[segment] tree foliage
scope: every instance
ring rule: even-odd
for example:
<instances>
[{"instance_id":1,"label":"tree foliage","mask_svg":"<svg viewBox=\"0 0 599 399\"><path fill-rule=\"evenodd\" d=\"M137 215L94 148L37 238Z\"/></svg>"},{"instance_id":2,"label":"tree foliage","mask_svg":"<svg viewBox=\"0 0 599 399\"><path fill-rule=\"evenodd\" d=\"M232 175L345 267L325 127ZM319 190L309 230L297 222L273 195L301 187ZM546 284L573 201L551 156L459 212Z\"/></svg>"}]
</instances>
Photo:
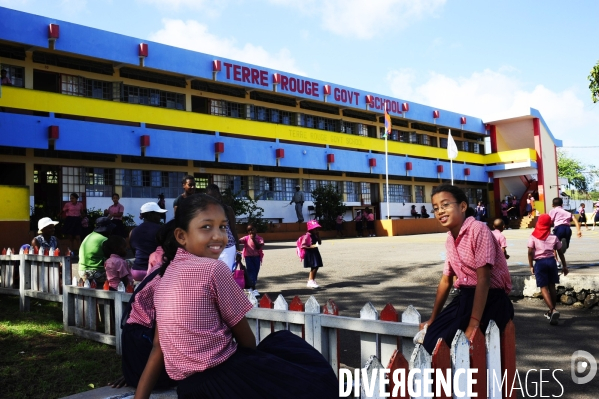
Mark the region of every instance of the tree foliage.
<instances>
[{"instance_id":1,"label":"tree foliage","mask_svg":"<svg viewBox=\"0 0 599 399\"><path fill-rule=\"evenodd\" d=\"M591 90L592 101L595 103L599 101L599 62L597 62L597 63L592 69L588 78L590 82L589 86L590 92Z\"/></svg>"},{"instance_id":2,"label":"tree foliage","mask_svg":"<svg viewBox=\"0 0 599 399\"><path fill-rule=\"evenodd\" d=\"M265 210L257 205L257 201L253 199L248 195L242 195L239 193L234 193L231 189L227 188L223 193L223 202L232 207L236 217L241 216L247 218L248 224L252 224L256 228L257 232L264 232L268 230L267 221L262 218Z\"/></svg>"},{"instance_id":3,"label":"tree foliage","mask_svg":"<svg viewBox=\"0 0 599 399\"><path fill-rule=\"evenodd\" d=\"M325 229L335 229L335 220L338 215L345 213L346 206L343 203L343 197L334 186L329 184L321 186L312 191L312 193L315 209L315 216L319 219L321 226Z\"/></svg>"},{"instance_id":4,"label":"tree foliage","mask_svg":"<svg viewBox=\"0 0 599 399\"><path fill-rule=\"evenodd\" d=\"M594 167L584 164L580 161L569 156L565 151L558 149L558 157L557 161L558 165L558 173L559 177L567 178L570 185L574 186L575 189L582 192L588 192L595 178L599 176L599 171Z\"/></svg>"}]
</instances>

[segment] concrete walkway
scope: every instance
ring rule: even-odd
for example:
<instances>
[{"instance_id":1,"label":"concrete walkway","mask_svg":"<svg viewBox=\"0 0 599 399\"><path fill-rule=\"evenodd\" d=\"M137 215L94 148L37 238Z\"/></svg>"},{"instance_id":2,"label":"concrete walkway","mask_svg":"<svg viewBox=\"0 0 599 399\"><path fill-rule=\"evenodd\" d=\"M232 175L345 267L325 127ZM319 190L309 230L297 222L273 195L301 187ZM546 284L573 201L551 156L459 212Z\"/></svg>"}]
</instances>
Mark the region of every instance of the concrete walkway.
<instances>
[{"instance_id":1,"label":"concrete walkway","mask_svg":"<svg viewBox=\"0 0 599 399\"><path fill-rule=\"evenodd\" d=\"M380 311L389 302L400 312L410 304L414 305L426 320L430 314L445 257L445 233L413 236L331 239L324 241L320 249L325 265L318 273L317 280L321 288L314 290L306 287L308 271L304 270L295 253L295 241L266 243L264 261L259 277L257 288L262 294L267 293L273 301L280 293L289 301L297 294L304 302L313 294L321 305L330 298L336 302L342 315L356 317L364 304L369 301ZM588 351L599 360L599 342L597 335L599 324L599 311L597 307L590 310L559 306L561 317L559 326L550 326L542 314L547 310L541 299L514 299L518 368L523 386L527 387L529 393L518 391L518 397L534 397L535 382L537 391L541 377L538 371L531 372L525 382L526 372L531 369L551 369L543 373L543 395L553 395L568 398L595 399L599 394L599 375L586 385L575 385L571 378L571 355L578 350ZM571 276L584 276L595 281L599 280L599 231L584 231L581 239L573 238L566 257L571 269ZM528 276L527 241L532 230L508 230L504 232L508 242L509 266L514 275ZM340 362L352 367L359 367L359 354L355 349L358 338L357 334L342 332L343 349ZM550 374L557 369L555 376L559 383Z\"/></svg>"}]
</instances>

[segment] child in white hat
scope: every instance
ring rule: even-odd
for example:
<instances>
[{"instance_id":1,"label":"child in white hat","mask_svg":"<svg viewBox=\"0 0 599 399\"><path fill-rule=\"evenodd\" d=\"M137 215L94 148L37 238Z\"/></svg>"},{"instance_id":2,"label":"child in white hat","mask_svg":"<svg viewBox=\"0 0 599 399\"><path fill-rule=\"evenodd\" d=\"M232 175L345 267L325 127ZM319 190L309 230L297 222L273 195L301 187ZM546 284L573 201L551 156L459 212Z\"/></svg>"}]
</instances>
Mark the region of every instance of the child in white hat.
<instances>
[{"instance_id":1,"label":"child in white hat","mask_svg":"<svg viewBox=\"0 0 599 399\"><path fill-rule=\"evenodd\" d=\"M54 221L48 217L43 217L38 222L38 235L32 239L31 246L40 248L44 250L52 248L57 249L58 247L58 239L54 236L55 230L55 225L60 222Z\"/></svg>"}]
</instances>

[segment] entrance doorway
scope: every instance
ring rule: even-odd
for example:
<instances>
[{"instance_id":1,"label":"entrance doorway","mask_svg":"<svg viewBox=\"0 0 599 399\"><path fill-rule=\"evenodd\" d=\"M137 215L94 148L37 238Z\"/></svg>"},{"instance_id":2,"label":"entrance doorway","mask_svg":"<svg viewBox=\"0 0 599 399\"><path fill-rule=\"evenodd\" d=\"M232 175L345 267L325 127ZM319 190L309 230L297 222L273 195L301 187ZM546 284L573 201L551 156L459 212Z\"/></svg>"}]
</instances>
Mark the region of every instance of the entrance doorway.
<instances>
[{"instance_id":1,"label":"entrance doorway","mask_svg":"<svg viewBox=\"0 0 599 399\"><path fill-rule=\"evenodd\" d=\"M62 208L60 185L60 167L53 165L36 165L34 167L34 207L31 218L31 230L37 231L37 221L44 217L49 217L56 221L59 216Z\"/></svg>"}]
</instances>

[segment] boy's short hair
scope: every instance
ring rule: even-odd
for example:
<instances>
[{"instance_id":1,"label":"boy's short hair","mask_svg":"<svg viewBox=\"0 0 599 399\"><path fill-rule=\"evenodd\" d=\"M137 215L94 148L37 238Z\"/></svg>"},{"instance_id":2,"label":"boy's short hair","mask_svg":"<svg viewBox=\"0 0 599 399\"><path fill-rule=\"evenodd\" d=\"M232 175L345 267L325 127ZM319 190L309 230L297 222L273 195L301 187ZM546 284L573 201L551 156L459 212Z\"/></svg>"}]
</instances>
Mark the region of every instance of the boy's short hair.
<instances>
[{"instance_id":1,"label":"boy's short hair","mask_svg":"<svg viewBox=\"0 0 599 399\"><path fill-rule=\"evenodd\" d=\"M552 205L555 207L564 205L563 204L563 199L558 197L556 197L552 200Z\"/></svg>"},{"instance_id":2,"label":"boy's short hair","mask_svg":"<svg viewBox=\"0 0 599 399\"><path fill-rule=\"evenodd\" d=\"M493 227L496 229L500 228L504 228L505 227L505 223L504 222L501 218L496 218L493 223Z\"/></svg>"}]
</instances>

